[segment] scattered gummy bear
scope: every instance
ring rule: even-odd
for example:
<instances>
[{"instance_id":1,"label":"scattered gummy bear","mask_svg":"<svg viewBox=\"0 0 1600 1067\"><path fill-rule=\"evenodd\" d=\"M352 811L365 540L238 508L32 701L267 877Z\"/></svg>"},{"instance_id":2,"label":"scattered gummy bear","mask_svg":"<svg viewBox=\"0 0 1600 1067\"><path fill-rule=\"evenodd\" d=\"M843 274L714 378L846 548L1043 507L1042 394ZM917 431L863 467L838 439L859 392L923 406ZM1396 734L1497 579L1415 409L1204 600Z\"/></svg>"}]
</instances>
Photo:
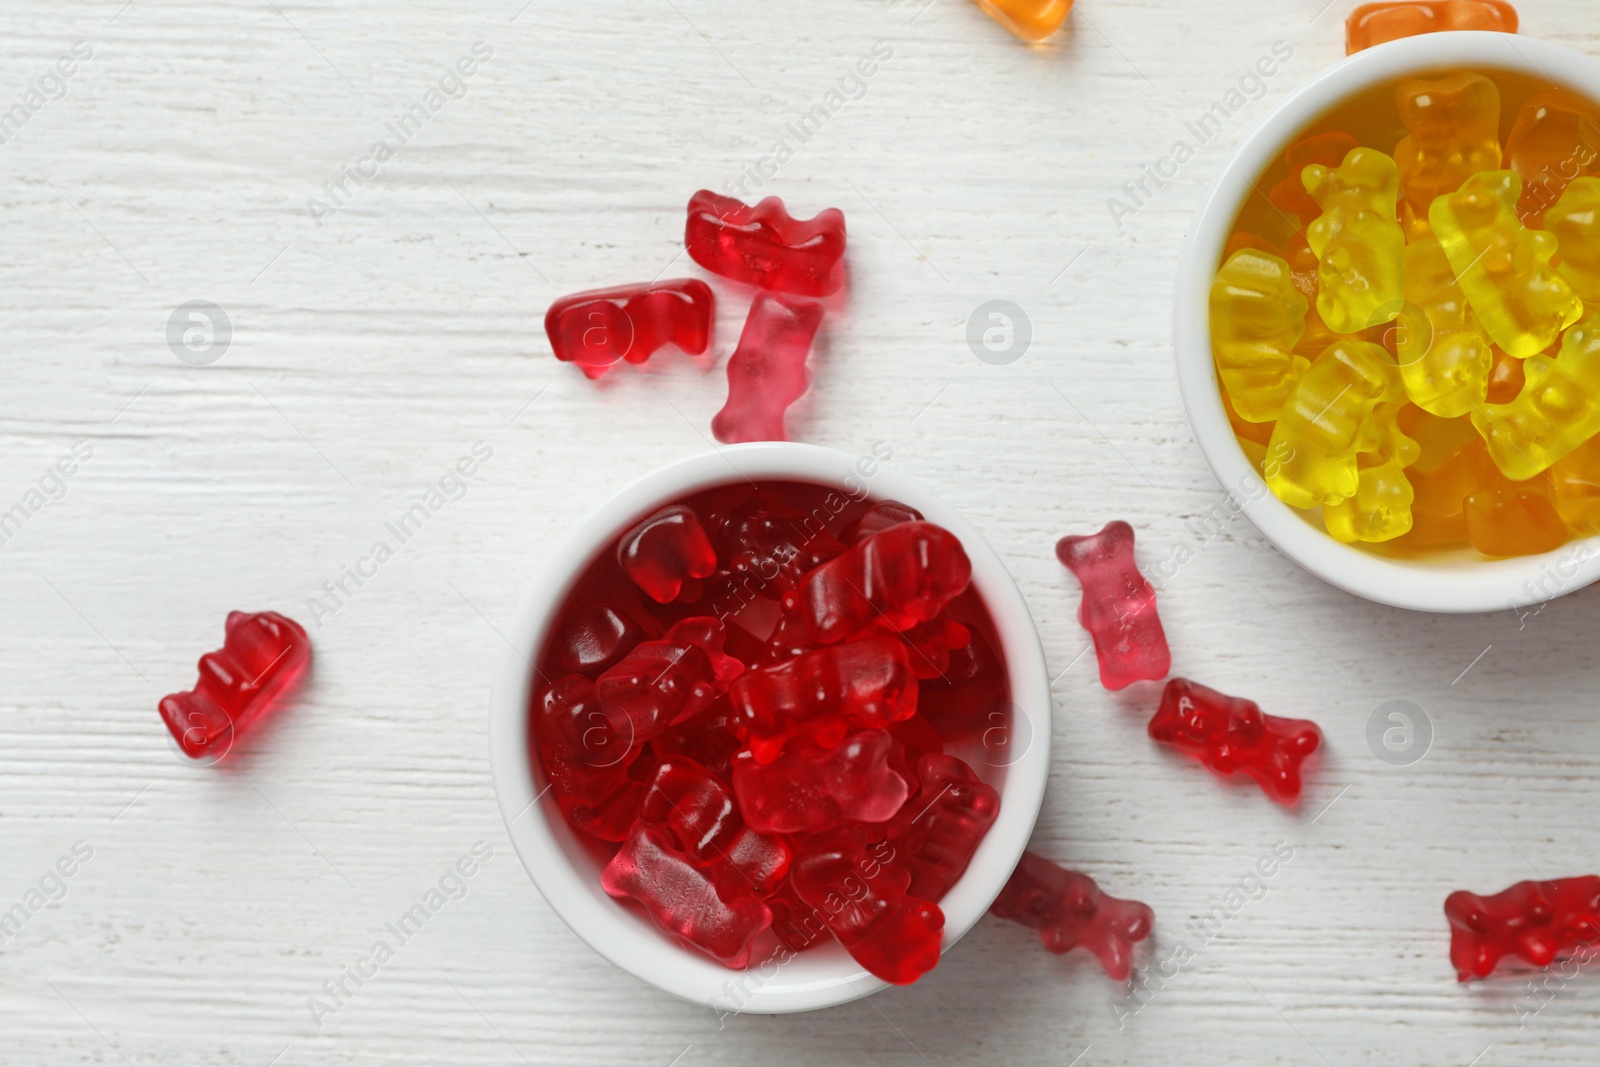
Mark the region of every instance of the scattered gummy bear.
<instances>
[{"instance_id":1,"label":"scattered gummy bear","mask_svg":"<svg viewBox=\"0 0 1600 1067\"><path fill-rule=\"evenodd\" d=\"M1121 982L1130 978L1134 945L1148 938L1153 928L1154 912L1143 903L1115 898L1103 893L1091 877L1065 869L1033 853L1025 851L1014 873L990 908L990 913L1036 930L1047 950L1060 955L1082 946L1094 955L1110 978Z\"/></svg>"},{"instance_id":2,"label":"scattered gummy bear","mask_svg":"<svg viewBox=\"0 0 1600 1067\"><path fill-rule=\"evenodd\" d=\"M711 422L717 440L727 443L767 440L787 440L785 412L792 403L805 393L810 380L806 364L812 343L824 316L821 304L766 291L757 294L749 312L737 347L729 359L726 370L729 388L727 401Z\"/></svg>"},{"instance_id":3,"label":"scattered gummy bear","mask_svg":"<svg viewBox=\"0 0 1600 1067\"><path fill-rule=\"evenodd\" d=\"M689 200L684 244L691 258L709 271L766 289L811 296L825 296L839 289L843 282L843 257L846 245L845 217L838 209L828 208L809 220L791 218L779 197L769 197L752 206L702 189Z\"/></svg>"},{"instance_id":4,"label":"scattered gummy bear","mask_svg":"<svg viewBox=\"0 0 1600 1067\"><path fill-rule=\"evenodd\" d=\"M1590 875L1546 881L1523 881L1487 898L1465 891L1454 892L1446 899L1444 910L1451 929L1450 959L1461 982L1489 976L1505 956L1514 956L1542 969L1558 959L1568 958L1583 947L1600 944L1600 876Z\"/></svg>"},{"instance_id":5,"label":"scattered gummy bear","mask_svg":"<svg viewBox=\"0 0 1600 1067\"><path fill-rule=\"evenodd\" d=\"M1071 11L1074 0L976 0L980 7L992 18L1020 39L1029 42L1041 41L1057 31Z\"/></svg>"},{"instance_id":6,"label":"scattered gummy bear","mask_svg":"<svg viewBox=\"0 0 1600 1067\"><path fill-rule=\"evenodd\" d=\"M1149 736L1200 760L1206 767L1222 777L1244 774L1257 782L1268 796L1281 804L1294 804L1301 794L1301 763L1320 746L1321 734L1315 723L1264 714L1255 702L1226 695L1183 678L1174 678L1167 684L1159 707L1148 727Z\"/></svg>"},{"instance_id":7,"label":"scattered gummy bear","mask_svg":"<svg viewBox=\"0 0 1600 1067\"><path fill-rule=\"evenodd\" d=\"M1293 507L1308 508L1337 503L1357 494L1359 453L1375 452L1386 443L1377 410L1380 405L1397 403L1404 395L1399 370L1393 357L1379 345L1361 341L1341 341L1331 346L1308 370L1278 420L1267 452L1275 464L1266 471L1266 481L1275 494Z\"/></svg>"},{"instance_id":8,"label":"scattered gummy bear","mask_svg":"<svg viewBox=\"0 0 1600 1067\"><path fill-rule=\"evenodd\" d=\"M1322 214L1306 228L1306 238L1319 260L1317 309L1324 322L1336 333L1352 334L1393 317L1403 296L1403 254L1405 238L1396 215L1400 175L1393 159L1371 148L1356 148L1336 170L1312 163L1303 170L1303 184L1322 209Z\"/></svg>"},{"instance_id":9,"label":"scattered gummy bear","mask_svg":"<svg viewBox=\"0 0 1600 1067\"><path fill-rule=\"evenodd\" d=\"M714 296L702 280L678 279L666 281L584 292L564 297L551 304L545 318L545 329L557 360L576 363L589 379L599 378L620 360L639 365L669 342L691 356L704 353L709 343L714 319Z\"/></svg>"},{"instance_id":10,"label":"scattered gummy bear","mask_svg":"<svg viewBox=\"0 0 1600 1067\"><path fill-rule=\"evenodd\" d=\"M1457 71L1436 79L1412 78L1401 81L1396 90L1397 107L1409 134L1396 145L1394 155L1403 194L1414 212L1425 217L1435 197L1456 191L1467 178L1481 171L1498 169L1502 160L1499 138L1500 98L1498 89L1492 80L1473 72Z\"/></svg>"},{"instance_id":11,"label":"scattered gummy bear","mask_svg":"<svg viewBox=\"0 0 1600 1067\"><path fill-rule=\"evenodd\" d=\"M1473 413L1473 423L1483 437L1490 455L1503 474L1515 481L1527 481L1600 432L1600 313L1565 333L1559 355L1553 360L1538 354L1523 361L1526 384L1517 398L1506 404L1488 406Z\"/></svg>"},{"instance_id":12,"label":"scattered gummy bear","mask_svg":"<svg viewBox=\"0 0 1600 1067\"><path fill-rule=\"evenodd\" d=\"M310 641L304 629L291 619L274 612L247 613L235 611L226 616L224 646L199 658L199 679L194 690L168 695L159 702L159 713L180 749L190 758L216 760L226 756L239 735L250 728L301 673L310 658Z\"/></svg>"},{"instance_id":13,"label":"scattered gummy bear","mask_svg":"<svg viewBox=\"0 0 1600 1067\"><path fill-rule=\"evenodd\" d=\"M1558 238L1561 262L1557 267L1559 273L1588 305L1600 305L1600 178L1580 177L1570 184L1557 202L1543 216L1543 228Z\"/></svg>"},{"instance_id":14,"label":"scattered gummy bear","mask_svg":"<svg viewBox=\"0 0 1600 1067\"><path fill-rule=\"evenodd\" d=\"M1473 174L1457 192L1435 199L1429 211L1430 224L1445 250L1460 285L1492 341L1510 355L1522 359L1547 349L1583 313L1582 301L1549 264L1557 249L1557 239L1544 231L1525 229L1515 212L1522 181L1514 171L1504 170Z\"/></svg>"},{"instance_id":15,"label":"scattered gummy bear","mask_svg":"<svg viewBox=\"0 0 1600 1067\"><path fill-rule=\"evenodd\" d=\"M1166 676L1172 659L1157 609L1154 589L1138 570L1133 556L1134 532L1130 524L1116 519L1095 535L1062 537L1056 544L1056 556L1080 581L1083 591L1077 618L1093 639L1102 683L1106 689L1117 691L1138 680L1160 680Z\"/></svg>"},{"instance_id":16,"label":"scattered gummy bear","mask_svg":"<svg viewBox=\"0 0 1600 1067\"><path fill-rule=\"evenodd\" d=\"M1293 287L1290 265L1281 258L1252 248L1235 251L1219 271L1210 292L1210 327L1214 355L1222 385L1241 419L1257 423L1275 420L1309 363L1293 352L1304 331L1308 301Z\"/></svg>"},{"instance_id":17,"label":"scattered gummy bear","mask_svg":"<svg viewBox=\"0 0 1600 1067\"><path fill-rule=\"evenodd\" d=\"M1365 4L1352 11L1346 22L1346 54L1352 54L1379 44L1405 37L1434 32L1462 30L1475 30L1514 33L1518 30L1518 16L1513 6L1505 0L1412 0L1405 2L1382 2Z\"/></svg>"},{"instance_id":18,"label":"scattered gummy bear","mask_svg":"<svg viewBox=\"0 0 1600 1067\"><path fill-rule=\"evenodd\" d=\"M1408 306L1397 342L1397 358L1408 398L1423 410L1443 418L1459 417L1481 406L1485 400L1494 356L1488 338L1479 325L1438 240L1424 237L1408 244L1405 251L1405 295Z\"/></svg>"}]
</instances>

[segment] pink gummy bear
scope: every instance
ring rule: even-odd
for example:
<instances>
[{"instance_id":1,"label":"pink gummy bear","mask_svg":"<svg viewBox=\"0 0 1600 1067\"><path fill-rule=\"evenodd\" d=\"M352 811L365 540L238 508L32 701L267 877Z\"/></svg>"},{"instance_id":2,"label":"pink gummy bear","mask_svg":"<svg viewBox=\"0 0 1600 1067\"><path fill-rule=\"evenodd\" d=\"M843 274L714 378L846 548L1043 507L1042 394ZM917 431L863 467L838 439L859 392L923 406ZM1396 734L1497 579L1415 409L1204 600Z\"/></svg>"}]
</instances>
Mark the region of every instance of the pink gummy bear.
<instances>
[{"instance_id":1,"label":"pink gummy bear","mask_svg":"<svg viewBox=\"0 0 1600 1067\"><path fill-rule=\"evenodd\" d=\"M811 742L795 742L771 764L758 764L748 748L735 754L733 761L733 788L748 826L762 833L806 833L827 830L847 820L869 823L884 823L897 813L910 793L907 782L887 765L893 739L884 729L867 729L849 736L834 748L823 748Z\"/></svg>"},{"instance_id":2,"label":"pink gummy bear","mask_svg":"<svg viewBox=\"0 0 1600 1067\"><path fill-rule=\"evenodd\" d=\"M1154 915L1148 905L1105 895L1090 876L1064 869L1032 852L1024 852L1020 863L990 909L993 915L1036 929L1047 950L1061 955L1079 946L1087 949L1097 958L1108 976L1122 982L1131 975L1133 945L1150 936Z\"/></svg>"},{"instance_id":3,"label":"pink gummy bear","mask_svg":"<svg viewBox=\"0 0 1600 1067\"><path fill-rule=\"evenodd\" d=\"M1600 876L1588 875L1541 882L1524 881L1488 898L1460 890L1449 895L1444 908L1451 930L1450 956L1461 982L1490 975L1504 956L1513 955L1537 967L1545 967L1558 958L1570 958L1582 947L1600 943Z\"/></svg>"},{"instance_id":4,"label":"pink gummy bear","mask_svg":"<svg viewBox=\"0 0 1600 1067\"><path fill-rule=\"evenodd\" d=\"M649 516L621 536L616 549L617 561L624 572L648 595L658 603L669 603L687 593L682 599L691 600L698 594L698 581L713 574L717 564L716 556L701 522L693 510L683 505L671 505Z\"/></svg>"},{"instance_id":5,"label":"pink gummy bear","mask_svg":"<svg viewBox=\"0 0 1600 1067\"><path fill-rule=\"evenodd\" d=\"M843 554L811 571L796 591L784 597L785 609L799 611L805 618L812 640L825 644L839 641L877 623L900 631L934 619L950 601L967 589L971 575L971 563L955 535L933 523L914 521L896 524L863 539Z\"/></svg>"},{"instance_id":6,"label":"pink gummy bear","mask_svg":"<svg viewBox=\"0 0 1600 1067\"><path fill-rule=\"evenodd\" d=\"M911 717L916 712L917 684L904 644L892 635L880 634L804 653L781 664L750 671L735 681L729 692L733 711L729 729L748 743L756 763L770 764L792 739L807 737L824 747L837 746L852 728L880 727Z\"/></svg>"},{"instance_id":7,"label":"pink gummy bear","mask_svg":"<svg viewBox=\"0 0 1600 1067\"><path fill-rule=\"evenodd\" d=\"M601 884L611 897L630 897L641 903L657 926L734 969L747 967L755 939L771 925L771 910L755 896L739 896L726 903L719 895L708 873L695 866L670 843L667 830L643 823L637 827L602 872Z\"/></svg>"},{"instance_id":8,"label":"pink gummy bear","mask_svg":"<svg viewBox=\"0 0 1600 1067\"><path fill-rule=\"evenodd\" d=\"M1254 701L1229 696L1182 678L1173 678L1165 687L1159 707L1148 727L1149 736L1194 757L1219 776L1226 777L1241 773L1255 780L1272 800L1288 805L1297 801L1301 792L1301 763L1320 746L1321 732L1313 722L1266 715Z\"/></svg>"},{"instance_id":9,"label":"pink gummy bear","mask_svg":"<svg viewBox=\"0 0 1600 1067\"><path fill-rule=\"evenodd\" d=\"M755 297L737 347L726 366L730 393L724 406L712 420L712 432L719 442L730 443L767 440L785 441L784 411L807 390L809 378L805 363L815 335L824 317L820 304L764 290Z\"/></svg>"},{"instance_id":10,"label":"pink gummy bear","mask_svg":"<svg viewBox=\"0 0 1600 1067\"><path fill-rule=\"evenodd\" d=\"M1093 637L1103 687L1118 691L1138 679L1162 680L1170 669L1171 655L1157 611L1154 590L1139 572L1134 561L1134 531L1129 524L1118 519L1095 535L1063 537L1056 545L1057 558L1075 574L1084 589L1078 615L1080 623Z\"/></svg>"}]
</instances>

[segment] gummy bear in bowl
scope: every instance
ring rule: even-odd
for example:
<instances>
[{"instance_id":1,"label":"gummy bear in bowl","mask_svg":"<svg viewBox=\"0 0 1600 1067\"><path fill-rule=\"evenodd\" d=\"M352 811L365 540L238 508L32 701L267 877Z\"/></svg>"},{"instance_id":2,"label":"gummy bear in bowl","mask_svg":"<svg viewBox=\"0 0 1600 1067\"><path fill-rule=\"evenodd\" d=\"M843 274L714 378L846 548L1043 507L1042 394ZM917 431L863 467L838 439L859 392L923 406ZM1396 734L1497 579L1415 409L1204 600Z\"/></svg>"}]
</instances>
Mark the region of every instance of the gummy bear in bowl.
<instances>
[{"instance_id":1,"label":"gummy bear in bowl","mask_svg":"<svg viewBox=\"0 0 1600 1067\"><path fill-rule=\"evenodd\" d=\"M678 462L636 483L584 523L524 600L511 656L497 680L491 724L497 790L515 844L542 891L578 934L619 965L669 991L726 1011L793 1011L837 1003L924 975L999 893L1024 846L1042 795L1048 740L1048 686L1031 619L998 559L958 515L872 458L786 443L737 446Z\"/></svg>"},{"instance_id":2,"label":"gummy bear in bowl","mask_svg":"<svg viewBox=\"0 0 1600 1067\"><path fill-rule=\"evenodd\" d=\"M1481 610L1539 602L1593 582L1600 557L1588 539L1600 537L1600 162L1600 65L1556 45L1483 33L1443 33L1379 45L1325 71L1266 120L1214 188L1202 213L1207 238L1191 237L1179 318L1180 378L1202 448L1228 486L1287 504L1247 512L1279 547L1334 583L1384 602L1436 610ZM1203 403L1199 348L1184 336L1204 329L1215 401ZM1217 440L1224 431L1248 464L1249 476L1226 477L1239 464ZM1334 552L1292 528L1299 525L1353 550Z\"/></svg>"}]
</instances>

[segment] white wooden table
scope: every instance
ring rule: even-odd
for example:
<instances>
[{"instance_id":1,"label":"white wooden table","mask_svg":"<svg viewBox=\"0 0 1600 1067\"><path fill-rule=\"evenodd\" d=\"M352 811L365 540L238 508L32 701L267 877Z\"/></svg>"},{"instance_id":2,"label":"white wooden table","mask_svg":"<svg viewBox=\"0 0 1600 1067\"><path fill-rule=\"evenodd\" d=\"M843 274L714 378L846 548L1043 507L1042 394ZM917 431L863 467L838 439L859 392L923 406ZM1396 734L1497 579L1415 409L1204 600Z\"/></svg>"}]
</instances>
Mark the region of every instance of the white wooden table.
<instances>
[{"instance_id":1,"label":"white wooden table","mask_svg":"<svg viewBox=\"0 0 1600 1067\"><path fill-rule=\"evenodd\" d=\"M0 549L0 905L28 918L0 947L0 1061L10 1064L784 1064L893 1063L1500 1065L1594 1062L1600 977L1585 972L1529 1002L1519 980L1459 987L1446 960L1445 894L1600 869L1595 592L1572 594L1533 616L1426 617L1360 602L1301 572L1238 519L1207 532L1196 525L1222 495L1194 445L1174 384L1167 322L1178 248L1200 194L1233 144L1295 85L1342 54L1342 0L1083 0L1058 41L1025 49L966 2L417 2L94 0L0 11L0 111L21 100L27 121L0 129L1 508L27 511ZM540 319L557 294L695 268L680 256L683 204L696 187L725 188L787 135L793 156L748 193L780 193L803 215L836 204L850 217L850 298L827 322L811 391L791 414L796 438L858 451L888 441L896 466L958 504L1007 560L1034 609L1057 680L1054 776L1033 845L1157 909L1139 997L1107 981L1087 956L1049 957L1023 929L986 918L921 984L816 1016L727 1019L642 986L587 950L538 896L502 831L484 758L487 685L512 605L548 547L617 486L665 459L702 448L724 389L719 366L669 355L597 387L551 359ZM1194 549L1160 597L1178 672L1324 725L1329 748L1295 814L1154 749L1142 731L1155 692L1104 693L1074 617L1078 588L1050 554L1055 538L1122 516L1138 528L1145 565ZM161 694L189 687L228 610L273 608L300 617L446 469L481 440L494 452L467 486L314 629L316 672L304 695L225 768L190 768L174 757L154 709ZM1178 175L1118 227L1106 204L1280 40L1293 56ZM416 937L324 1019L307 1007L476 844L493 855ZM1380 762L1367 743L1369 717L1388 700L1413 701L1432 726L1431 752L1404 768ZM982 363L965 341L968 315L992 298L1025 308L1033 343L1017 363ZM209 366L181 362L166 339L174 308L200 299L224 309L232 341ZM1600 25L1586 0L1524 0L1524 30L1600 55ZM403 142L387 129L481 41L472 74ZM839 88L854 93L803 143L786 125ZM1227 894L1276 849L1293 854L1244 904ZM723 300L715 356L732 350L745 302ZM876 45L892 52L858 88L844 76ZM1209 940L1190 924L1222 905Z\"/></svg>"}]
</instances>

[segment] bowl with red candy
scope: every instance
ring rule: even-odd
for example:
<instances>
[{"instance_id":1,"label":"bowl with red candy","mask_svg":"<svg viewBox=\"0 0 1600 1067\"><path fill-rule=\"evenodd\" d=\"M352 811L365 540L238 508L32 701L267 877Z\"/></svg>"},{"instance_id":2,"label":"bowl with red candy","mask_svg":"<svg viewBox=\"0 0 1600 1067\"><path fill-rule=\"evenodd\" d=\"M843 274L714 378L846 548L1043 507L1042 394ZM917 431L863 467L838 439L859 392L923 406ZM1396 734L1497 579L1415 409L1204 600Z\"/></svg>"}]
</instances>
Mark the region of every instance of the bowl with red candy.
<instances>
[{"instance_id":1,"label":"bowl with red candy","mask_svg":"<svg viewBox=\"0 0 1600 1067\"><path fill-rule=\"evenodd\" d=\"M831 1006L922 977L994 902L1023 853L1042 800L1051 746L1049 682L1034 620L1005 566L972 526L939 498L886 468L881 459L791 442L729 446L673 462L630 484L584 520L552 554L520 602L491 696L491 759L498 799L513 843L542 894L579 937L620 968L670 993L724 1012L786 1013Z\"/></svg>"}]
</instances>

